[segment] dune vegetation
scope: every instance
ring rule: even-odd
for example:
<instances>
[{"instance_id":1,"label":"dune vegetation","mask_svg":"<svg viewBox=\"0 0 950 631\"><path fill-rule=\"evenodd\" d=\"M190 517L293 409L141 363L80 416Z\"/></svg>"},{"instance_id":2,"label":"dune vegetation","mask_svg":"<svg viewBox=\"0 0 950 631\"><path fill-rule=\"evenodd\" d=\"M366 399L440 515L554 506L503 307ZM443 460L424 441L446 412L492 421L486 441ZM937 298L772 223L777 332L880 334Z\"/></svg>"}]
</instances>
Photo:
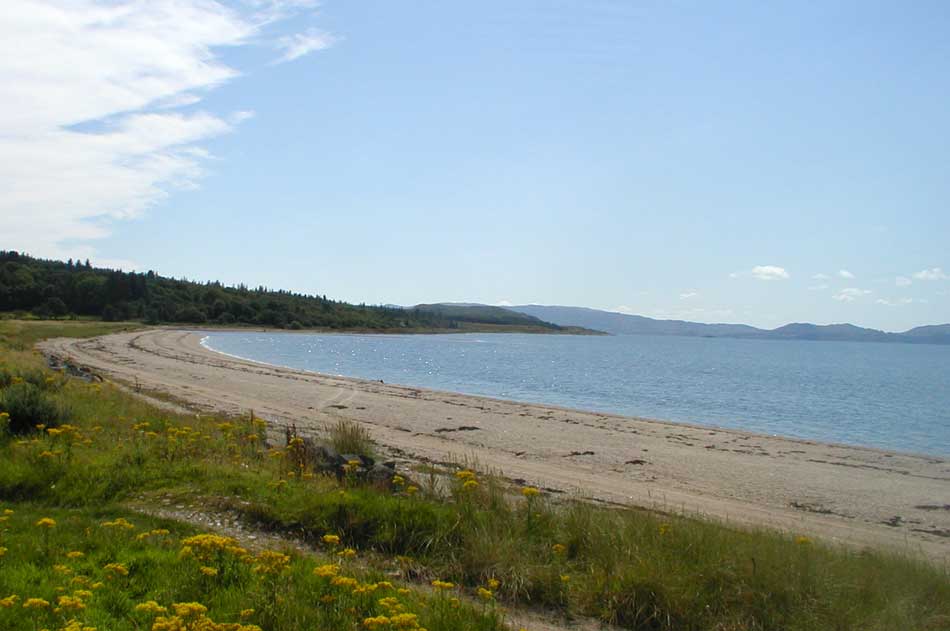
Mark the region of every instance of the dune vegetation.
<instances>
[{"instance_id":1,"label":"dune vegetation","mask_svg":"<svg viewBox=\"0 0 950 631\"><path fill-rule=\"evenodd\" d=\"M595 506L513 483L469 463L417 466L373 485L344 469L340 476L322 474L305 456L304 439L248 413L235 418L168 411L108 382L86 381L50 369L30 345L45 336L100 334L123 326L99 323L0 323L0 628L20 631L106 629L285 631L300 629L501 629L525 611L550 611L565 619L588 617L626 629L673 630L950 629L950 576L947 569L908 555L832 546L793 534L731 528L723 524L648 511ZM230 514L245 524L241 532L214 531L164 515L159 508L188 504L213 515ZM359 428L343 423L327 429L326 441L362 453L373 449Z\"/></svg>"}]
</instances>

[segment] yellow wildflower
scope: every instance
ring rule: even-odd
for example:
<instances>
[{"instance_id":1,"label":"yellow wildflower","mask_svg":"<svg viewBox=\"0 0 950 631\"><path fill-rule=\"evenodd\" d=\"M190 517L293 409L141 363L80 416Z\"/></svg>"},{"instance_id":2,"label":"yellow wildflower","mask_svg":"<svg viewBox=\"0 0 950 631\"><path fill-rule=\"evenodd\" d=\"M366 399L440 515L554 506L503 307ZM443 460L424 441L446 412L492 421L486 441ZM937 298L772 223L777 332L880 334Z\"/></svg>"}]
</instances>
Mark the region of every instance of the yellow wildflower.
<instances>
[{"instance_id":1,"label":"yellow wildflower","mask_svg":"<svg viewBox=\"0 0 950 631\"><path fill-rule=\"evenodd\" d=\"M102 527L108 527L126 529L135 529L134 525L123 518L120 517L113 521L102 522Z\"/></svg>"},{"instance_id":2,"label":"yellow wildflower","mask_svg":"<svg viewBox=\"0 0 950 631\"><path fill-rule=\"evenodd\" d=\"M20 596L13 594L7 597L0 600L0 608L10 608L16 603Z\"/></svg>"},{"instance_id":3,"label":"yellow wildflower","mask_svg":"<svg viewBox=\"0 0 950 631\"><path fill-rule=\"evenodd\" d=\"M239 614L241 618L247 618L251 616L255 613L255 609L251 608L250 608L242 610Z\"/></svg>"},{"instance_id":4,"label":"yellow wildflower","mask_svg":"<svg viewBox=\"0 0 950 631\"><path fill-rule=\"evenodd\" d=\"M338 535L330 534L325 534L322 538L323 542L330 545L339 545L340 541L340 537Z\"/></svg>"},{"instance_id":5,"label":"yellow wildflower","mask_svg":"<svg viewBox=\"0 0 950 631\"><path fill-rule=\"evenodd\" d=\"M487 582L489 589L493 590L497 590L500 585L500 581L496 578L492 578Z\"/></svg>"},{"instance_id":6,"label":"yellow wildflower","mask_svg":"<svg viewBox=\"0 0 950 631\"><path fill-rule=\"evenodd\" d=\"M23 608L28 609L32 609L49 608L50 604L47 600L40 598L28 598L23 604Z\"/></svg>"},{"instance_id":7,"label":"yellow wildflower","mask_svg":"<svg viewBox=\"0 0 950 631\"><path fill-rule=\"evenodd\" d=\"M411 495L415 494L418 490L419 489L415 486L411 485L406 488L406 493L411 496Z\"/></svg>"},{"instance_id":8,"label":"yellow wildflower","mask_svg":"<svg viewBox=\"0 0 950 631\"><path fill-rule=\"evenodd\" d=\"M473 479L469 479L464 482L463 486L463 490L473 490L479 486L478 482Z\"/></svg>"},{"instance_id":9,"label":"yellow wildflower","mask_svg":"<svg viewBox=\"0 0 950 631\"><path fill-rule=\"evenodd\" d=\"M213 577L218 575L218 571L216 568L207 566L202 566L198 569L202 574L209 577Z\"/></svg>"},{"instance_id":10,"label":"yellow wildflower","mask_svg":"<svg viewBox=\"0 0 950 631\"><path fill-rule=\"evenodd\" d=\"M11 509L4 509L3 511L3 515L9 516L14 514L14 511Z\"/></svg>"},{"instance_id":11,"label":"yellow wildflower","mask_svg":"<svg viewBox=\"0 0 950 631\"><path fill-rule=\"evenodd\" d=\"M139 613L148 613L153 614L164 613L169 610L163 607L153 600L149 600L143 603L140 603L134 607L135 611Z\"/></svg>"},{"instance_id":12,"label":"yellow wildflower","mask_svg":"<svg viewBox=\"0 0 950 631\"><path fill-rule=\"evenodd\" d=\"M127 568L123 564L117 563L110 563L103 567L106 572L117 574L116 575L128 576L129 572Z\"/></svg>"},{"instance_id":13,"label":"yellow wildflower","mask_svg":"<svg viewBox=\"0 0 950 631\"><path fill-rule=\"evenodd\" d=\"M812 541L809 537L803 536L799 536L795 538L795 543L801 545L807 545L811 543L812 543Z\"/></svg>"},{"instance_id":14,"label":"yellow wildflower","mask_svg":"<svg viewBox=\"0 0 950 631\"><path fill-rule=\"evenodd\" d=\"M386 626L390 624L390 619L386 616L377 616L375 617L368 617L363 620L363 624L366 628L371 629L375 629Z\"/></svg>"},{"instance_id":15,"label":"yellow wildflower","mask_svg":"<svg viewBox=\"0 0 950 631\"><path fill-rule=\"evenodd\" d=\"M56 526L56 522L53 518L45 517L38 520L34 525L38 527L48 528L52 528Z\"/></svg>"},{"instance_id":16,"label":"yellow wildflower","mask_svg":"<svg viewBox=\"0 0 950 631\"><path fill-rule=\"evenodd\" d=\"M67 596L59 596L57 601L60 609L67 611L80 611L85 609L86 605L78 598Z\"/></svg>"},{"instance_id":17,"label":"yellow wildflower","mask_svg":"<svg viewBox=\"0 0 950 631\"><path fill-rule=\"evenodd\" d=\"M313 572L316 576L327 577L331 577L336 576L340 568L336 565L327 564L316 567Z\"/></svg>"},{"instance_id":18,"label":"yellow wildflower","mask_svg":"<svg viewBox=\"0 0 950 631\"><path fill-rule=\"evenodd\" d=\"M456 471L455 476L460 480L464 480L475 479L476 476L475 473L469 470L463 470L461 471Z\"/></svg>"},{"instance_id":19,"label":"yellow wildflower","mask_svg":"<svg viewBox=\"0 0 950 631\"><path fill-rule=\"evenodd\" d=\"M568 583L570 580L570 576L568 575L561 575L560 578L561 581L565 583Z\"/></svg>"},{"instance_id":20,"label":"yellow wildflower","mask_svg":"<svg viewBox=\"0 0 950 631\"><path fill-rule=\"evenodd\" d=\"M75 590L72 595L77 598L84 599L90 598L94 595L91 591L87 590Z\"/></svg>"},{"instance_id":21,"label":"yellow wildflower","mask_svg":"<svg viewBox=\"0 0 950 631\"><path fill-rule=\"evenodd\" d=\"M350 548L346 548L336 554L343 558L349 558L356 557L357 553L354 549Z\"/></svg>"},{"instance_id":22,"label":"yellow wildflower","mask_svg":"<svg viewBox=\"0 0 950 631\"><path fill-rule=\"evenodd\" d=\"M399 613L390 617L390 622L395 629L413 629L418 627L418 618L417 614L409 613Z\"/></svg>"},{"instance_id":23,"label":"yellow wildflower","mask_svg":"<svg viewBox=\"0 0 950 631\"><path fill-rule=\"evenodd\" d=\"M563 554L566 550L567 549L565 545L558 543L557 543L552 546L552 551L557 554Z\"/></svg>"},{"instance_id":24,"label":"yellow wildflower","mask_svg":"<svg viewBox=\"0 0 950 631\"><path fill-rule=\"evenodd\" d=\"M84 557L85 556L83 552L79 551L71 551L66 554L67 558L72 559L79 559Z\"/></svg>"},{"instance_id":25,"label":"yellow wildflower","mask_svg":"<svg viewBox=\"0 0 950 631\"><path fill-rule=\"evenodd\" d=\"M197 602L192 602L190 603L176 603L172 605L172 607L176 615L185 618L196 615L207 613L207 607Z\"/></svg>"},{"instance_id":26,"label":"yellow wildflower","mask_svg":"<svg viewBox=\"0 0 950 631\"><path fill-rule=\"evenodd\" d=\"M0 557L3 557L6 553L8 550L8 548L0 546Z\"/></svg>"},{"instance_id":27,"label":"yellow wildflower","mask_svg":"<svg viewBox=\"0 0 950 631\"><path fill-rule=\"evenodd\" d=\"M277 552L265 550L256 556L256 563L252 569L253 572L259 574L279 574L289 565L290 559L288 555Z\"/></svg>"},{"instance_id":28,"label":"yellow wildflower","mask_svg":"<svg viewBox=\"0 0 950 631\"><path fill-rule=\"evenodd\" d=\"M447 582L439 580L432 580L431 585L437 589L450 589L454 588L454 584L450 582Z\"/></svg>"},{"instance_id":29,"label":"yellow wildflower","mask_svg":"<svg viewBox=\"0 0 950 631\"><path fill-rule=\"evenodd\" d=\"M521 491L522 495L528 498L534 497L540 495L541 491L537 488L528 486L530 487L524 487Z\"/></svg>"},{"instance_id":30,"label":"yellow wildflower","mask_svg":"<svg viewBox=\"0 0 950 631\"><path fill-rule=\"evenodd\" d=\"M483 600L488 601L494 597L493 592L488 589L483 588L482 586L477 589L478 596Z\"/></svg>"}]
</instances>

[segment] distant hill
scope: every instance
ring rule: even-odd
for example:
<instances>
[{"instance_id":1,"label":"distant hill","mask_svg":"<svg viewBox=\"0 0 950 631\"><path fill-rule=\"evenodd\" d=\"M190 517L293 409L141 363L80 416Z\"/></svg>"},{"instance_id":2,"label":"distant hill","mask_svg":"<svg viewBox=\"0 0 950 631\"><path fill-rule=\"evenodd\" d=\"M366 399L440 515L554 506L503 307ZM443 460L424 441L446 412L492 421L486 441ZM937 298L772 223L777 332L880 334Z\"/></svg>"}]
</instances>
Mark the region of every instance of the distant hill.
<instances>
[{"instance_id":1,"label":"distant hill","mask_svg":"<svg viewBox=\"0 0 950 631\"><path fill-rule=\"evenodd\" d=\"M520 305L508 309L563 326L580 326L618 335L666 335L760 339L790 339L824 341L848 341L950 344L950 324L923 326L901 333L892 333L846 324L818 325L807 323L793 323L769 330L740 324L711 324L674 320L660 320L637 315L630 315L580 307L531 305Z\"/></svg>"},{"instance_id":2,"label":"distant hill","mask_svg":"<svg viewBox=\"0 0 950 631\"><path fill-rule=\"evenodd\" d=\"M422 304L407 308L408 311L429 316L433 315L456 322L511 326L546 330L552 332L575 333L599 333L599 331L591 331L579 326L554 324L537 317L501 307L470 303L435 303L433 304Z\"/></svg>"}]
</instances>

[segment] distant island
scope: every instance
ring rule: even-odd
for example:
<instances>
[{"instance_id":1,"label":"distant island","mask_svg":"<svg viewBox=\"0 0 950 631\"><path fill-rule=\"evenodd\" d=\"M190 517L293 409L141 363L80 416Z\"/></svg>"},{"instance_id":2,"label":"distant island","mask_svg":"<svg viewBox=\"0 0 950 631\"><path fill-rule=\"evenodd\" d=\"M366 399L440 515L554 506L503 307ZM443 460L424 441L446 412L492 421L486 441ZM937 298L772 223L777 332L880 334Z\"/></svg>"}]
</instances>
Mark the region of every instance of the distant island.
<instances>
[{"instance_id":1,"label":"distant island","mask_svg":"<svg viewBox=\"0 0 950 631\"><path fill-rule=\"evenodd\" d=\"M847 324L818 325L807 323L793 323L769 330L741 324L710 324L676 320L661 320L638 315L630 315L581 307L565 306L522 305L506 307L512 311L533 316L563 326L578 326L597 330L616 335L666 335L677 336L785 340L844 341L904 343L950 344L950 324L921 326L903 332L893 333Z\"/></svg>"},{"instance_id":2,"label":"distant island","mask_svg":"<svg viewBox=\"0 0 950 631\"><path fill-rule=\"evenodd\" d=\"M595 332L579 327L554 324L532 316L496 307L474 306L464 308L439 305L421 305L408 309L396 306L356 305L319 296L261 287L226 286L219 282L199 282L162 276L153 271L141 273L93 267L89 261L63 261L39 259L13 251L0 251L0 312L14 316L47 319L76 318L100 318L105 321L139 321L149 324L174 324L267 327L294 330L311 329L380 332L499 332L591 334Z\"/></svg>"}]
</instances>

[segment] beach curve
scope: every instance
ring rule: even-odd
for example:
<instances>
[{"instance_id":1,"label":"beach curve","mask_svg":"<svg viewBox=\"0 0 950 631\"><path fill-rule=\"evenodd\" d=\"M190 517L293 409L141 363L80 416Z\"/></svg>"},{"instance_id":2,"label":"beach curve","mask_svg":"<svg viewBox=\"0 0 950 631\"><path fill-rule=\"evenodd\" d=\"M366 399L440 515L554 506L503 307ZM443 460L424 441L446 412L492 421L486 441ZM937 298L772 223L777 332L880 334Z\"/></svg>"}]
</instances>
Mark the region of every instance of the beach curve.
<instances>
[{"instance_id":1,"label":"beach curve","mask_svg":"<svg viewBox=\"0 0 950 631\"><path fill-rule=\"evenodd\" d=\"M166 393L201 407L231 413L255 412L278 426L294 423L304 433L317 433L326 423L345 418L363 424L378 444L408 460L442 462L467 458L514 479L560 493L612 503L704 516L739 526L769 527L850 545L894 548L945 563L950 559L950 459L839 445L494 399L320 374L265 364L218 353L201 344L201 331L164 328L85 339L54 339L41 343L39 348L121 382L138 384L150 391Z\"/></svg>"}]
</instances>

